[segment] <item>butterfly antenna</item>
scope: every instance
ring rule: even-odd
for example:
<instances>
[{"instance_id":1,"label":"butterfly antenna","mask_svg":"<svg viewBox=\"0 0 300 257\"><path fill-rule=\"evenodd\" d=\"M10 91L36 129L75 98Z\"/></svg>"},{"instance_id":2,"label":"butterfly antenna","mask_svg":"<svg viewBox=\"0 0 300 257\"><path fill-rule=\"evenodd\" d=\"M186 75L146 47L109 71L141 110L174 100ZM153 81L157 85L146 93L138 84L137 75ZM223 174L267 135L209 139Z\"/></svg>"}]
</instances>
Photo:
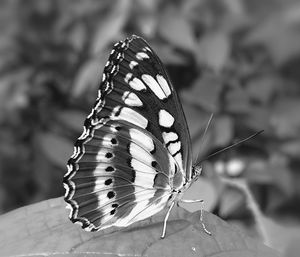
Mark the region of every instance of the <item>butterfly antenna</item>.
<instances>
[{"instance_id":1,"label":"butterfly antenna","mask_svg":"<svg viewBox=\"0 0 300 257\"><path fill-rule=\"evenodd\" d=\"M241 144L255 137L263 132L265 130L260 130L262 131L259 131L248 137L236 143L230 145L224 148L219 150L216 152L209 155L197 163L195 166L199 165L200 163L212 157L213 156L214 156L231 148Z\"/></svg>"},{"instance_id":2,"label":"butterfly antenna","mask_svg":"<svg viewBox=\"0 0 300 257\"><path fill-rule=\"evenodd\" d=\"M206 134L213 118L214 114L215 113L211 113L210 117L206 125L205 129L201 138L201 142L200 147L204 145L204 142ZM198 152L198 154L196 160L198 159L200 154L202 150L201 147Z\"/></svg>"}]
</instances>

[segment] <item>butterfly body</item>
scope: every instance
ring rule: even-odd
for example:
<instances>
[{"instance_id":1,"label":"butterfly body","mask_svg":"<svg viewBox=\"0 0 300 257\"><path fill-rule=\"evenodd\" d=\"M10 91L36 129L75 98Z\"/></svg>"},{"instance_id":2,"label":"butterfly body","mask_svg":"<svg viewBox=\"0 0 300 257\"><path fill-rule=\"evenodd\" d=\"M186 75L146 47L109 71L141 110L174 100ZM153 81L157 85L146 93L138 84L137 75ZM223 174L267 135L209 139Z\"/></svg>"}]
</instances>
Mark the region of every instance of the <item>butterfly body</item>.
<instances>
[{"instance_id":1,"label":"butterfly body","mask_svg":"<svg viewBox=\"0 0 300 257\"><path fill-rule=\"evenodd\" d=\"M75 144L73 154L68 162L68 170L64 177L65 199L70 210L70 219L75 223L79 223L85 229L89 231L96 231L111 227L126 227L137 221L145 219L161 211L166 207L179 200L184 192L199 175L200 171L192 167L191 143L188 129L183 111L177 95L166 73L160 60L148 44L141 37L134 36L115 44L104 70L96 102L91 112L84 123L84 131Z\"/></svg>"}]
</instances>

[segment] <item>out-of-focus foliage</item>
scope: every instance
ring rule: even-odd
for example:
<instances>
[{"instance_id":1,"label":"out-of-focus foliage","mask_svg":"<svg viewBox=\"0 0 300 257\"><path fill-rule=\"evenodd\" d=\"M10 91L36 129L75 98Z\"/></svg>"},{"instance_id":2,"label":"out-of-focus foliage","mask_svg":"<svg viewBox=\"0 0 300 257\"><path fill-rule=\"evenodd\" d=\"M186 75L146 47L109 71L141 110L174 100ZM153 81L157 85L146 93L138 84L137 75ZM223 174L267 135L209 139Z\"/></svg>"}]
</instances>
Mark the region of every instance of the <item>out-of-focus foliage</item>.
<instances>
[{"instance_id":1,"label":"out-of-focus foliage","mask_svg":"<svg viewBox=\"0 0 300 257\"><path fill-rule=\"evenodd\" d=\"M278 0L253 1L233 0L191 0L187 1L107 0L51 0L2 0L0 4L0 167L0 211L4 212L23 205L63 194L62 177L66 170L65 163L72 153L74 140L80 135L84 118L89 112L94 101L104 65L113 43L133 33L145 37L161 58L182 100L192 137L195 159L199 160L216 151L259 130L264 129L264 133L242 145L215 156L204 162L204 180L194 187L191 197L198 191L206 201L208 209L224 218L243 225L249 235L265 237L270 245L282 251L287 250L295 231L295 227L299 229L300 204L300 136L300 2L295 0L282 1ZM276 231L286 240L284 244L277 244L270 220L281 228ZM203 141L201 136L212 111L215 116Z\"/></svg>"}]
</instances>

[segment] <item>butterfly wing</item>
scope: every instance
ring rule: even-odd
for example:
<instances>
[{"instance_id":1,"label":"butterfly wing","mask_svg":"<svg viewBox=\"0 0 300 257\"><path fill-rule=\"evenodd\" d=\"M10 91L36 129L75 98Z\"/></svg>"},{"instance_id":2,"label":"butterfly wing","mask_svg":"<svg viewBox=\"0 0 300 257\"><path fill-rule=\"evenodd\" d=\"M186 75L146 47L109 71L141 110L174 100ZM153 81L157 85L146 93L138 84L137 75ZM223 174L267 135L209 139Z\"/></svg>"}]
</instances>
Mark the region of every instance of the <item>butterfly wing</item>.
<instances>
[{"instance_id":1,"label":"butterfly wing","mask_svg":"<svg viewBox=\"0 0 300 257\"><path fill-rule=\"evenodd\" d=\"M70 209L70 219L74 222L78 222L87 230L98 230L113 226L125 227L135 222L146 218L162 210L171 198L174 186L180 186L184 182L172 180L178 171L184 181L189 180L191 175L191 147L189 133L181 105L160 60L147 43L139 37L133 36L125 40L115 44L104 70L97 100L84 125L84 131L75 144L74 153L68 162L68 171L64 177L64 185L66 190L65 199Z\"/></svg>"}]
</instances>

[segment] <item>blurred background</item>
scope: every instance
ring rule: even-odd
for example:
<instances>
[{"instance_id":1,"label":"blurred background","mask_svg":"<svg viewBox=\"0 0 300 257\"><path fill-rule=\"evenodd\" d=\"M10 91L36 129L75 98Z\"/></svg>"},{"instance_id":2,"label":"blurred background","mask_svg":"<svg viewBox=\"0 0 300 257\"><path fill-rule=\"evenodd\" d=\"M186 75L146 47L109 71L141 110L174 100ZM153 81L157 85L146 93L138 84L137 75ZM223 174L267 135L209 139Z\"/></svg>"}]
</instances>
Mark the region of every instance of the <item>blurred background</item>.
<instances>
[{"instance_id":1,"label":"blurred background","mask_svg":"<svg viewBox=\"0 0 300 257\"><path fill-rule=\"evenodd\" d=\"M121 0L116 1L78 0L0 0L0 210L0 214L39 201L63 195L62 178L66 170L66 163L73 151L73 144L82 131L82 125L95 100L103 68L113 44L117 41L134 34L144 37L156 51L165 65L171 79L180 96L188 122L193 144L194 160L203 160L207 156L262 129L264 133L240 145L215 156L203 162L203 176L184 197L190 199L200 198L205 200L205 209L232 223L249 235L260 239L270 246L289 256L299 252L300 228L300 9L300 0L199 0L175 1ZM203 141L203 131L212 112L214 117ZM185 207L192 211L200 206Z\"/></svg>"}]
</instances>

